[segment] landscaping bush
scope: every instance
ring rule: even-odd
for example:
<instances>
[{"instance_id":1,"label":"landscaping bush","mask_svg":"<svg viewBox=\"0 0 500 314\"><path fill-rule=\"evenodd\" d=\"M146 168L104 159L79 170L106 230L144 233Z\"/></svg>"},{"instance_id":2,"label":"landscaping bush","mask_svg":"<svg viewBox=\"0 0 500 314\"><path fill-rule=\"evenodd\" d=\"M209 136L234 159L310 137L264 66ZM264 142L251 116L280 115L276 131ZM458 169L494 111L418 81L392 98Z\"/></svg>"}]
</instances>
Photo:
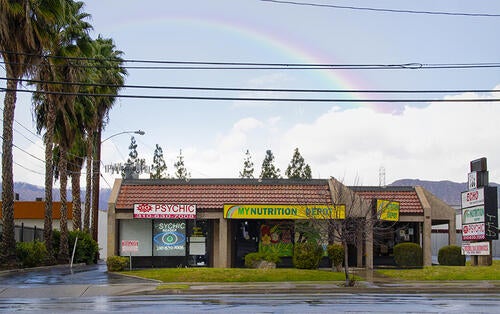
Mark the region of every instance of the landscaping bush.
<instances>
[{"instance_id":1,"label":"landscaping bush","mask_svg":"<svg viewBox=\"0 0 500 314\"><path fill-rule=\"evenodd\" d=\"M42 266L49 254L44 243L39 241L35 241L33 242L20 242L16 244L16 255L21 267L23 268L30 267Z\"/></svg>"},{"instance_id":2,"label":"landscaping bush","mask_svg":"<svg viewBox=\"0 0 500 314\"><path fill-rule=\"evenodd\" d=\"M92 239L91 235L85 232L81 231L70 231L68 238L68 243L70 258L72 254L76 236L78 236L78 240L73 263L81 263L92 264L97 262L97 256L99 248L97 242ZM53 247L54 251L53 253L56 260L58 256L60 244L60 230L53 230Z\"/></svg>"},{"instance_id":3,"label":"landscaping bush","mask_svg":"<svg viewBox=\"0 0 500 314\"><path fill-rule=\"evenodd\" d=\"M340 244L332 244L327 246L327 253L329 258L332 263L332 268L336 268L337 271L340 271L342 267L342 264L344 260L344 249L342 245Z\"/></svg>"},{"instance_id":4,"label":"landscaping bush","mask_svg":"<svg viewBox=\"0 0 500 314\"><path fill-rule=\"evenodd\" d=\"M257 263L264 261L274 263L276 264L280 262L280 258L279 257L276 253L266 252L254 252L252 253L248 253L245 257L245 266L249 268L255 268Z\"/></svg>"},{"instance_id":5,"label":"landscaping bush","mask_svg":"<svg viewBox=\"0 0 500 314\"><path fill-rule=\"evenodd\" d=\"M112 256L107 258L106 262L108 270L109 271L122 271L126 269L129 265L129 258L124 256Z\"/></svg>"},{"instance_id":6,"label":"landscaping bush","mask_svg":"<svg viewBox=\"0 0 500 314\"><path fill-rule=\"evenodd\" d=\"M323 255L323 248L318 244L314 242L308 242L304 243L297 243L294 245L293 260L293 264L296 268L301 269L317 269L319 265L321 259Z\"/></svg>"},{"instance_id":7,"label":"landscaping bush","mask_svg":"<svg viewBox=\"0 0 500 314\"><path fill-rule=\"evenodd\" d=\"M466 259L465 255L462 255L461 251L461 247L453 245L448 245L450 246L445 246L440 249L438 253L438 261L440 265L455 266L465 266Z\"/></svg>"},{"instance_id":8,"label":"landscaping bush","mask_svg":"<svg viewBox=\"0 0 500 314\"><path fill-rule=\"evenodd\" d=\"M419 267L423 265L423 253L422 249L419 244L408 242L404 242L406 243L401 243L394 246L394 259L397 265L401 267Z\"/></svg>"},{"instance_id":9,"label":"landscaping bush","mask_svg":"<svg viewBox=\"0 0 500 314\"><path fill-rule=\"evenodd\" d=\"M72 254L75 241L75 238L78 237L78 239L73 263L80 263L93 264L97 262L97 257L99 249L97 242L93 240L91 234L81 231L70 231L69 234L69 245L70 255Z\"/></svg>"}]
</instances>

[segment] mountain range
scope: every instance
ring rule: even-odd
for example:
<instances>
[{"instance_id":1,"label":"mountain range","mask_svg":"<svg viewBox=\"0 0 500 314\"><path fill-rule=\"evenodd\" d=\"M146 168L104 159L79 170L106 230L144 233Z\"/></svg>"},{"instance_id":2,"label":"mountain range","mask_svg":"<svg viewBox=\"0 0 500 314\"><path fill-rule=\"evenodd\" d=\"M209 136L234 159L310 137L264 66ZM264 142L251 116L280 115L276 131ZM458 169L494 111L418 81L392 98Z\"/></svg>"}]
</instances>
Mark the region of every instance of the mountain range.
<instances>
[{"instance_id":1,"label":"mountain range","mask_svg":"<svg viewBox=\"0 0 500 314\"><path fill-rule=\"evenodd\" d=\"M450 205L460 205L460 198L461 192L467 190L467 183L460 183L449 181L428 181L416 179L399 179L388 185L393 186L421 186L423 187ZM16 182L14 185L14 192L19 194L19 200L24 201L31 201L44 198L44 188L42 187L22 182ZM107 203L112 189L101 189L99 200L99 208L103 209L107 209ZM59 189L53 189L53 197L56 201L60 199ZM81 194L82 200L85 198L85 190L82 190ZM68 189L68 200L71 200L71 191ZM500 186L496 183L489 183L493 186Z\"/></svg>"}]
</instances>

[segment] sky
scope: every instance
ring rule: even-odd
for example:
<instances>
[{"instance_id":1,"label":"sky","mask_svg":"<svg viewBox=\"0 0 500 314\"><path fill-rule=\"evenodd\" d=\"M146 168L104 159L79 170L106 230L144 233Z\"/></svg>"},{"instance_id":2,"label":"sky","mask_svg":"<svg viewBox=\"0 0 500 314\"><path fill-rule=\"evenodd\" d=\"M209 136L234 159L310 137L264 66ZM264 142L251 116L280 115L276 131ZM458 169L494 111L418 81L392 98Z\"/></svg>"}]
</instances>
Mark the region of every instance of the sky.
<instances>
[{"instance_id":1,"label":"sky","mask_svg":"<svg viewBox=\"0 0 500 314\"><path fill-rule=\"evenodd\" d=\"M500 118L500 102L423 102L419 103L343 102L289 102L226 100L191 100L119 98L111 111L103 135L102 160L105 165L123 163L127 158L131 135L126 131L143 130L145 135L135 135L139 157L151 164L156 143L162 147L170 176L180 150L192 178L236 178L242 169L246 149L250 151L255 167L255 177L259 176L266 150L271 149L283 176L296 147L311 167L313 178L335 177L349 184L380 185L380 169L384 167L386 184L405 178L425 180L466 182L470 160L487 157L491 181L500 182L500 132L497 128ZM126 60L275 63L284 64L442 64L499 62L500 44L496 37L500 24L500 17L478 17L446 15L399 13L299 5L254 0L172 1L94 1L86 1L85 11L92 15L93 35L112 38ZM500 68L451 69L313 70L274 69L253 70L128 69L126 85L294 89L365 90L500 90ZM167 96L361 99L366 100L389 98L435 99L500 98L498 92L455 92L424 94L382 94L353 92L338 94L231 91L198 91L152 90L123 88L121 95L158 95ZM34 133L30 94L20 92L16 106L14 130L14 180L43 186L44 178L43 148L41 136ZM500 3L495 1L351 1L297 0L309 3L407 10L500 14ZM104 173L101 187L110 188L118 174ZM127 66L146 65L127 62ZM0 93L0 99L3 107L4 93ZM5 81L0 79L0 87L5 87ZM5 75L0 65L0 77Z\"/></svg>"}]
</instances>

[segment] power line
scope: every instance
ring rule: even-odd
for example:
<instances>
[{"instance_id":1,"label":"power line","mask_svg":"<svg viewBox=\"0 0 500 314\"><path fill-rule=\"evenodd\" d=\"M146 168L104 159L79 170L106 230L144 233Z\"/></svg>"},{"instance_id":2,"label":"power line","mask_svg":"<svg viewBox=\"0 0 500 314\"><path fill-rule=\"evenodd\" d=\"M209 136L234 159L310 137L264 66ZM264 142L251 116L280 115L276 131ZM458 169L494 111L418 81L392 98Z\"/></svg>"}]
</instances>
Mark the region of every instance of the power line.
<instances>
[{"instance_id":1,"label":"power line","mask_svg":"<svg viewBox=\"0 0 500 314\"><path fill-rule=\"evenodd\" d=\"M352 103L412 103L435 102L496 102L500 101L500 98L481 98L451 99L448 98L442 99L361 99L329 98L278 98L256 97L226 97L204 96L184 96L162 95L137 95L125 94L127 95L115 94L87 93L48 92L50 91L21 90L17 90L18 92L31 93L39 93L55 95L76 96L114 97L119 98L152 99L177 100L193 100L216 101L254 101L277 102L329 102ZM0 91L9 91L9 89L0 88Z\"/></svg>"},{"instance_id":2,"label":"power line","mask_svg":"<svg viewBox=\"0 0 500 314\"><path fill-rule=\"evenodd\" d=\"M150 70L154 69L181 70L269 70L284 69L307 70L319 70L332 69L355 70L410 69L457 69L480 68L496 68L500 67L500 62L453 63L422 63L418 62L387 64L380 63L366 64L346 64L324 63L317 64L309 63L274 63L252 62L229 62L195 61L161 60L134 59L123 59L119 60L111 58L107 59L80 57L42 56L46 58L62 59L72 61L107 61L125 63L139 63L146 64L167 65L169 66L120 66L120 68L127 69L146 69ZM113 66L92 64L71 64L75 67L110 68ZM11 52L0 50L0 53L34 56L42 57L41 55L18 52ZM0 63L5 64L5 60ZM10 63L14 65L19 63Z\"/></svg>"},{"instance_id":3,"label":"power line","mask_svg":"<svg viewBox=\"0 0 500 314\"><path fill-rule=\"evenodd\" d=\"M48 81L28 79L19 79L18 81L37 84L39 83L55 85L67 85L93 87L108 87L119 88L142 89L153 89L176 90L188 90L211 91L222 91L245 92L275 92L298 93L417 93L415 94L424 93L493 93L500 92L500 89L460 89L438 90L376 90L332 89L288 89L266 88L252 88L230 87L214 87L192 86L166 86L144 85L124 85L102 84L96 83L74 82ZM0 80L15 80L4 77L0 77Z\"/></svg>"},{"instance_id":4,"label":"power line","mask_svg":"<svg viewBox=\"0 0 500 314\"><path fill-rule=\"evenodd\" d=\"M451 12L441 11L415 10L392 9L386 8L363 7L353 6L346 6L326 4L322 4L306 2L289 1L281 0L260 0L258 1L280 4L317 7L337 9L343 9L365 11L383 12L390 13L403 13L414 14L437 15L455 16L478 17L500 17L500 14L480 13Z\"/></svg>"}]
</instances>

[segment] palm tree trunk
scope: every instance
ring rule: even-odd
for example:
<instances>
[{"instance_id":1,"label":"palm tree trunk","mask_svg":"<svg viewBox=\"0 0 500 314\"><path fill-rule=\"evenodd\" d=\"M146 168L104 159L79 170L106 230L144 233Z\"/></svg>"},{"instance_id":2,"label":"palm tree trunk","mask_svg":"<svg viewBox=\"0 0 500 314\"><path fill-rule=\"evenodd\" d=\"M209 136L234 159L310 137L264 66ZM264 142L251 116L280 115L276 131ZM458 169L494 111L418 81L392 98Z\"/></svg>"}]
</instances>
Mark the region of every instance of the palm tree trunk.
<instances>
[{"instance_id":1,"label":"palm tree trunk","mask_svg":"<svg viewBox=\"0 0 500 314\"><path fill-rule=\"evenodd\" d=\"M54 171L53 162L53 142L55 118L55 108L53 103L49 102L48 106L47 121L47 130L44 138L45 144L45 200L44 227L44 239L46 247L49 253L48 256L49 260L47 262L48 264L52 264L56 261L53 260L53 245L52 241L53 237L53 195L52 195Z\"/></svg>"},{"instance_id":2,"label":"palm tree trunk","mask_svg":"<svg viewBox=\"0 0 500 314\"><path fill-rule=\"evenodd\" d=\"M82 219L81 214L81 204L80 185L80 181L81 173L80 171L76 171L71 173L72 187L72 193L73 215L73 230L81 230L81 223Z\"/></svg>"},{"instance_id":3,"label":"palm tree trunk","mask_svg":"<svg viewBox=\"0 0 500 314\"><path fill-rule=\"evenodd\" d=\"M67 223L67 162L66 149L60 144L60 160L59 164L60 180L60 196L61 206L60 229L61 234L60 237L60 248L58 258L60 263L67 263L69 260L68 230Z\"/></svg>"},{"instance_id":4,"label":"palm tree trunk","mask_svg":"<svg viewBox=\"0 0 500 314\"><path fill-rule=\"evenodd\" d=\"M91 230L92 238L96 241L98 241L98 211L99 203L100 181L100 161L101 133L102 125L103 124L99 123L97 131L94 138L94 154L92 174L93 181L92 184L92 214L91 221L92 219Z\"/></svg>"},{"instance_id":5,"label":"palm tree trunk","mask_svg":"<svg viewBox=\"0 0 500 314\"><path fill-rule=\"evenodd\" d=\"M92 168L93 136L90 134L94 132L89 132L89 134L87 145L86 173L86 185L85 202L85 206L84 219L83 228L85 232L89 233L90 229L90 213L91 205L92 183Z\"/></svg>"},{"instance_id":6,"label":"palm tree trunk","mask_svg":"<svg viewBox=\"0 0 500 314\"><path fill-rule=\"evenodd\" d=\"M7 80L7 89L4 100L3 119L3 132L2 155L2 220L3 224L2 245L2 261L8 265L15 264L16 258L15 249L16 245L14 233L14 198L13 175L13 156L12 152L13 140L13 128L14 114L17 95L17 80ZM6 67L7 71L7 77L14 78L13 73L9 73L10 67Z\"/></svg>"}]
</instances>

